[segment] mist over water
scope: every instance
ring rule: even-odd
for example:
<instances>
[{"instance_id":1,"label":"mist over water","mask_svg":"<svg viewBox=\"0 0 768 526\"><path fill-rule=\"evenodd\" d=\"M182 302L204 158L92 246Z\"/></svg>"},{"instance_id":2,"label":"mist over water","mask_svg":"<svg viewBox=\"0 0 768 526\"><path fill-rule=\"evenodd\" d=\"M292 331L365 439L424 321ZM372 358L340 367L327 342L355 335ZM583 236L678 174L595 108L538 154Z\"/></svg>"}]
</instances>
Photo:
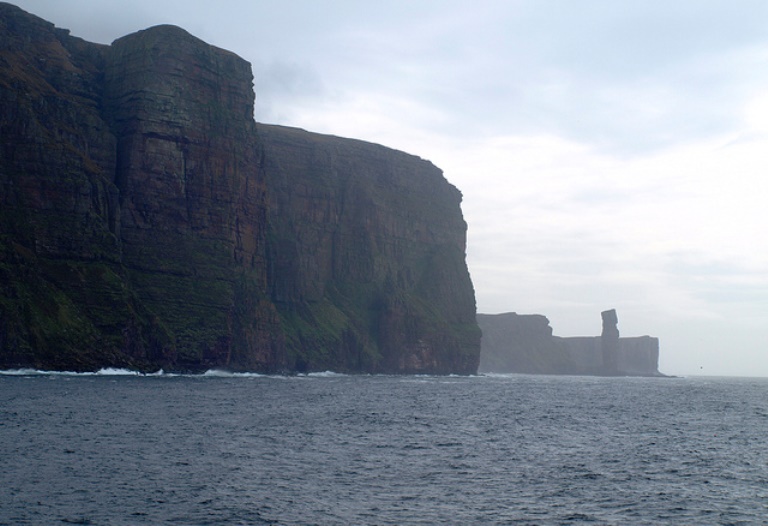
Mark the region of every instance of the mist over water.
<instances>
[{"instance_id":1,"label":"mist over water","mask_svg":"<svg viewBox=\"0 0 768 526\"><path fill-rule=\"evenodd\" d=\"M19 371L0 375L0 441L4 446L0 471L0 523L177 524L552 524L588 522L592 524L711 524L763 522L768 516L768 454L764 445L768 430L768 379L539 377L535 376L427 377L346 376L329 373L302 377L236 376L216 371L204 376L137 376L123 370L85 376Z\"/></svg>"}]
</instances>

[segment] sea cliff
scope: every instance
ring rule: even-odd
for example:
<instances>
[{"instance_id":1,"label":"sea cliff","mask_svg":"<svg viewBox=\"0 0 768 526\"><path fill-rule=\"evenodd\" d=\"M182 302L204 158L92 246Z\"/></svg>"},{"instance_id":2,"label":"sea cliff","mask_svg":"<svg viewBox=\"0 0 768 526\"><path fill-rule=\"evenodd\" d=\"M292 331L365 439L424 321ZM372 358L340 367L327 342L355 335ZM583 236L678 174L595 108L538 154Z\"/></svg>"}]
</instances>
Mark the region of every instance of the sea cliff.
<instances>
[{"instance_id":1,"label":"sea cliff","mask_svg":"<svg viewBox=\"0 0 768 526\"><path fill-rule=\"evenodd\" d=\"M544 316L536 314L524 315L513 313L493 314L478 314L477 319L482 332L481 356L479 372L603 376L665 376L658 370L659 352L659 339L651 336L619 337L618 320L615 310L602 312L603 332L600 336L566 337L554 336L549 320Z\"/></svg>"},{"instance_id":2,"label":"sea cliff","mask_svg":"<svg viewBox=\"0 0 768 526\"><path fill-rule=\"evenodd\" d=\"M382 370L415 373L419 371L475 373L479 358L479 331L476 324L474 293L465 261L466 225L460 213L461 193L445 181L442 172L428 161L374 144L276 126L258 125L269 196L269 281L272 299L278 309L289 355L301 354L295 367L315 369L343 364L343 369L370 369L374 364Z\"/></svg>"},{"instance_id":3,"label":"sea cliff","mask_svg":"<svg viewBox=\"0 0 768 526\"><path fill-rule=\"evenodd\" d=\"M430 162L382 146L254 122L251 65L232 53L209 45L176 26L157 26L119 39L109 46L89 43L11 5L0 4L0 367L89 370L107 366L193 371L217 367L264 372L331 370L354 372L468 374L477 371L480 347L473 290L464 258L466 227L460 209L461 195Z\"/></svg>"}]
</instances>

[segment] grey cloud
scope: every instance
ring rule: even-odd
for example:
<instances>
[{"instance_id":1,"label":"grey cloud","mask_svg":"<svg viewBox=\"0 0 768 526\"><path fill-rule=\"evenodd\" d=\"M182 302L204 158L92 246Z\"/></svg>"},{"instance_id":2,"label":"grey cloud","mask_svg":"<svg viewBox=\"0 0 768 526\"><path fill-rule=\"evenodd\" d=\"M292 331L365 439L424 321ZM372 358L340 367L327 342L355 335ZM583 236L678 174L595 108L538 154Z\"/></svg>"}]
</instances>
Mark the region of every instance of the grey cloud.
<instances>
[{"instance_id":1,"label":"grey cloud","mask_svg":"<svg viewBox=\"0 0 768 526\"><path fill-rule=\"evenodd\" d=\"M256 93L255 114L256 120L267 122L278 122L281 115L291 110L291 106L300 101L314 100L318 104L330 94L321 77L312 65L274 60L268 63L260 62L254 62L252 66L254 74L254 88Z\"/></svg>"},{"instance_id":2,"label":"grey cloud","mask_svg":"<svg viewBox=\"0 0 768 526\"><path fill-rule=\"evenodd\" d=\"M468 18L464 26L443 25L443 31L429 32L431 46L424 43L422 33L406 34L403 40L410 45L410 55L395 44L389 45L401 51L396 65L376 60L377 70L361 70L363 81L371 74L392 92L405 92L425 105L450 109L453 129L483 136L504 134L555 133L617 153L638 154L668 145L730 131L738 124L735 111L750 93L746 86L759 82L768 87L768 67L747 55L768 44L762 27L768 18L768 4L711 2L662 5L655 2L622 3L610 2L531 2L497 5L499 10ZM411 72L408 76L398 75L398 70ZM390 48L384 56L391 58Z\"/></svg>"}]
</instances>

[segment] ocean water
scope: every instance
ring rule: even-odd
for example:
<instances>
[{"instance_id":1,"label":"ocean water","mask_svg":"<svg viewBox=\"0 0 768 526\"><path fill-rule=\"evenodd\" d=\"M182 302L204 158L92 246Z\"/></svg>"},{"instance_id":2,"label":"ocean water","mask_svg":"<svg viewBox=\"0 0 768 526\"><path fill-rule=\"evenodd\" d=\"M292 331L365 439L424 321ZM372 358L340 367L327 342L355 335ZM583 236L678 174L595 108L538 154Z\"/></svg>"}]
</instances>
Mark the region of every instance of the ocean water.
<instances>
[{"instance_id":1,"label":"ocean water","mask_svg":"<svg viewBox=\"0 0 768 526\"><path fill-rule=\"evenodd\" d=\"M202 376L135 376L109 370L97 375L53 375L21 371L0 373L0 524L164 524L395 525L418 524L768 524L768 379L682 378L604 378L535 376L407 377L318 375L293 377L214 374Z\"/></svg>"}]
</instances>

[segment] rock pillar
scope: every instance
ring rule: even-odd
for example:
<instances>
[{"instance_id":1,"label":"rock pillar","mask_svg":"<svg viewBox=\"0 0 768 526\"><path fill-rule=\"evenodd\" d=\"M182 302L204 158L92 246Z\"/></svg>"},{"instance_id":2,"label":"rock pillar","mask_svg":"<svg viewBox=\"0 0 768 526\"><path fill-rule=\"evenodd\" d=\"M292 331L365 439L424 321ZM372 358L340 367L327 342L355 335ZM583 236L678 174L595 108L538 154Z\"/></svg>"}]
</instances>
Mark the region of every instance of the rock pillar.
<instances>
[{"instance_id":1,"label":"rock pillar","mask_svg":"<svg viewBox=\"0 0 768 526\"><path fill-rule=\"evenodd\" d=\"M603 373L607 375L618 375L619 331L617 327L618 323L618 318L615 308L601 312L602 322L601 346L603 361Z\"/></svg>"}]
</instances>

